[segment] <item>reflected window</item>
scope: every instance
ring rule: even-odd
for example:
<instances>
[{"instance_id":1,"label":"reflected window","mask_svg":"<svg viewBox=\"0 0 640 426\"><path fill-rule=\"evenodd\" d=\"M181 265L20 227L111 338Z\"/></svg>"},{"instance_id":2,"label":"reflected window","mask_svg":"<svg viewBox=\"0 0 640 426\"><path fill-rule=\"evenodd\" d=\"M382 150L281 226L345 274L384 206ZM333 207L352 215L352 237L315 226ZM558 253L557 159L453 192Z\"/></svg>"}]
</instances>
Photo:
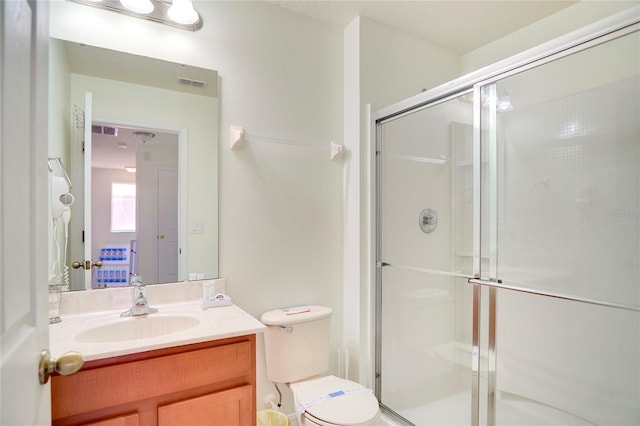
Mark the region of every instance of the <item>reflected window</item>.
<instances>
[{"instance_id":1,"label":"reflected window","mask_svg":"<svg viewBox=\"0 0 640 426\"><path fill-rule=\"evenodd\" d=\"M136 232L136 185L129 183L116 183L112 183L111 200L111 232Z\"/></svg>"}]
</instances>

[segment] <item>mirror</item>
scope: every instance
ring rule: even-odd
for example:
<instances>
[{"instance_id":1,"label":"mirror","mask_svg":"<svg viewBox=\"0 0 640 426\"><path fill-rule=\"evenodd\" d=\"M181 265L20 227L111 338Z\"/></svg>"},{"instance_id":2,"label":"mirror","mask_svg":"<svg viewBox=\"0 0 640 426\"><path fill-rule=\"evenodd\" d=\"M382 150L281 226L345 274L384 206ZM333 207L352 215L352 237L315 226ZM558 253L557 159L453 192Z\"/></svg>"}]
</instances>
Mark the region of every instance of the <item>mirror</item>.
<instances>
[{"instance_id":1,"label":"mirror","mask_svg":"<svg viewBox=\"0 0 640 426\"><path fill-rule=\"evenodd\" d=\"M203 69L56 39L50 39L49 157L61 159L62 166L56 161L50 161L50 172L52 214L50 224L50 284L66 284L73 290L127 285L129 273L138 272L147 284L218 277L218 125L217 72ZM60 187L59 179L67 171L73 188ZM61 209L59 193L71 193ZM125 166L136 166L135 173L126 172ZM73 261L82 265L77 269L71 268ZM92 266L99 260L104 264L100 267Z\"/></svg>"}]
</instances>

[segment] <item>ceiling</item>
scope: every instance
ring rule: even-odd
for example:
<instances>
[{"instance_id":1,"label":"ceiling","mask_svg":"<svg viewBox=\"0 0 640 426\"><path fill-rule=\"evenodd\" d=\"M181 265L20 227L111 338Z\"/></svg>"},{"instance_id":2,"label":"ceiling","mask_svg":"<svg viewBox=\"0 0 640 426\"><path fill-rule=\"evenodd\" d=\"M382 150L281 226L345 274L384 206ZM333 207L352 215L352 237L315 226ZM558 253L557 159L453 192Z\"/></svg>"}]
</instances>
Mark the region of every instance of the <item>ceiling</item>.
<instances>
[{"instance_id":1,"label":"ceiling","mask_svg":"<svg viewBox=\"0 0 640 426\"><path fill-rule=\"evenodd\" d=\"M283 8L329 24L344 27L356 17L361 16L380 23L403 30L461 55L476 49L576 3L576 0L513 0L509 1L461 0L418 0L414 1L396 0L366 1L312 0L270 0L269 2Z\"/></svg>"},{"instance_id":2,"label":"ceiling","mask_svg":"<svg viewBox=\"0 0 640 426\"><path fill-rule=\"evenodd\" d=\"M174 148L177 156L178 146L178 134L156 130L143 129L99 123L94 122L92 136L92 168L122 169L136 165L138 148L143 143L148 145L157 146L168 146ZM149 132L155 136L145 138L143 137L138 137L133 133L138 131Z\"/></svg>"}]
</instances>

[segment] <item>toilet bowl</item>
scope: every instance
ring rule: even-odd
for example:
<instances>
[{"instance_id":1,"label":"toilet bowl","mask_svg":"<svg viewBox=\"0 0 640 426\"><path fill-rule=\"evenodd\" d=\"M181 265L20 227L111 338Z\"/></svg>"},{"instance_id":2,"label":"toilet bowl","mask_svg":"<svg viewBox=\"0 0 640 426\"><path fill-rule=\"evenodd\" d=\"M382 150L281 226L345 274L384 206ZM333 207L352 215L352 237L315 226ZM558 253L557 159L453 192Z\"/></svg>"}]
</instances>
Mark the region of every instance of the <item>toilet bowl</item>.
<instances>
[{"instance_id":1,"label":"toilet bowl","mask_svg":"<svg viewBox=\"0 0 640 426\"><path fill-rule=\"evenodd\" d=\"M355 382L332 376L325 376L319 378L290 384L297 412L299 426L309 425L330 426L371 426L378 425L380 421L380 412L378 402L371 390Z\"/></svg>"},{"instance_id":2,"label":"toilet bowl","mask_svg":"<svg viewBox=\"0 0 640 426\"><path fill-rule=\"evenodd\" d=\"M293 394L297 419L300 426L371 426L378 425L380 421L380 413L378 401L371 390L355 382L328 374L329 366L329 337L331 309L323 306L312 305L272 310L263 314L260 319L267 327L265 334L265 355L267 366L267 376L273 383L287 383Z\"/></svg>"}]
</instances>

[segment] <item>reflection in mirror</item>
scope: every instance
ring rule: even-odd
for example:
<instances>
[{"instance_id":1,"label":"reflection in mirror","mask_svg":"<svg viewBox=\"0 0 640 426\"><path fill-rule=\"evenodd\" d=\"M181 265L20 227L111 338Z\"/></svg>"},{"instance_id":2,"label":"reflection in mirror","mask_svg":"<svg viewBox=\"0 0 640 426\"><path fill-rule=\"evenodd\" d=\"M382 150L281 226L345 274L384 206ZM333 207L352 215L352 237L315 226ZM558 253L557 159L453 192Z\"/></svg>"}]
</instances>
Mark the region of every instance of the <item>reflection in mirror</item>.
<instances>
[{"instance_id":1,"label":"reflection in mirror","mask_svg":"<svg viewBox=\"0 0 640 426\"><path fill-rule=\"evenodd\" d=\"M103 265L92 274L92 288L102 288L128 284L130 274L142 275L144 279L154 283L177 282L179 274L180 245L178 240L179 192L179 164L178 135L158 129L146 129L125 127L117 124L92 123L91 176L91 206L84 206L91 209L91 245L92 259L99 259Z\"/></svg>"},{"instance_id":2,"label":"reflection in mirror","mask_svg":"<svg viewBox=\"0 0 640 426\"><path fill-rule=\"evenodd\" d=\"M145 284L218 277L217 140L217 72L59 40L50 39L50 109L49 157L60 157L69 171L73 184L68 233L54 229L55 221L50 221L50 284L64 284L75 290L128 285L128 275L136 272L144 277ZM50 182L59 174L53 170ZM75 261L79 269L69 269ZM135 172L125 170L135 165Z\"/></svg>"}]
</instances>

